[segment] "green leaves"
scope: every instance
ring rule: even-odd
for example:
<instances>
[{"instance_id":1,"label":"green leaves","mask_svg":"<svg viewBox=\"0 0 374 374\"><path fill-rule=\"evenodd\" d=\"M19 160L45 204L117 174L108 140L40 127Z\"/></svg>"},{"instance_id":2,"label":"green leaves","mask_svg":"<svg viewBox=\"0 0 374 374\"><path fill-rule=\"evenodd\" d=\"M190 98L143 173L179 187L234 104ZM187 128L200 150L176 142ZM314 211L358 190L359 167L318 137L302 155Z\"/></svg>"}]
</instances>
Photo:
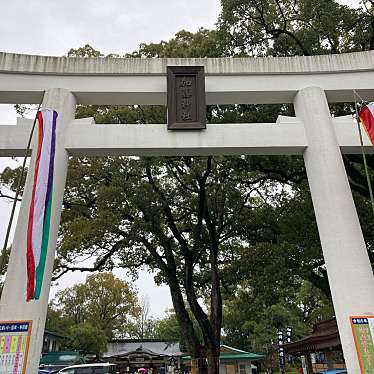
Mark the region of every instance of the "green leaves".
<instances>
[{"instance_id":1,"label":"green leaves","mask_svg":"<svg viewBox=\"0 0 374 374\"><path fill-rule=\"evenodd\" d=\"M371 26L372 18L369 8L362 7L355 9L340 4L334 0L320 0L316 1L304 0L221 0L222 10L218 24L219 33L226 35L227 41L226 48L236 55L245 55L262 56L266 55L279 56L309 55L348 52L371 49L373 45L374 31Z\"/></svg>"},{"instance_id":2,"label":"green leaves","mask_svg":"<svg viewBox=\"0 0 374 374\"><path fill-rule=\"evenodd\" d=\"M161 58L170 58L207 57L221 57L224 49L220 36L216 30L208 30L201 27L195 34L185 30L182 30L176 33L175 37L166 42L167 41L162 41L159 43L151 43L149 44L141 43L138 51L134 52L128 56L135 57L143 57L152 58L156 57Z\"/></svg>"},{"instance_id":3,"label":"green leaves","mask_svg":"<svg viewBox=\"0 0 374 374\"><path fill-rule=\"evenodd\" d=\"M93 335L96 330L107 339L124 336L132 329L132 324L134 320L140 312L140 308L135 291L129 284L117 278L111 273L99 273L88 276L85 283L75 285L57 293L56 298L52 307L51 313L58 314L59 318L63 320L69 328L66 332L75 341L80 341L79 333L74 331L81 329L84 333L82 339L89 338ZM54 317L53 321L57 321Z\"/></svg>"},{"instance_id":4,"label":"green leaves","mask_svg":"<svg viewBox=\"0 0 374 374\"><path fill-rule=\"evenodd\" d=\"M72 350L73 349L82 352L83 354L87 354L91 353L96 354L98 358L106 351L107 345L107 338L104 332L98 327L94 324L88 322L84 322L73 326L69 330L69 339L68 343Z\"/></svg>"},{"instance_id":5,"label":"green leaves","mask_svg":"<svg viewBox=\"0 0 374 374\"><path fill-rule=\"evenodd\" d=\"M67 55L69 57L79 57L83 58L92 57L103 57L103 54L100 52L96 50L91 46L88 44L87 44L84 46L76 49L72 48L70 49Z\"/></svg>"}]
</instances>

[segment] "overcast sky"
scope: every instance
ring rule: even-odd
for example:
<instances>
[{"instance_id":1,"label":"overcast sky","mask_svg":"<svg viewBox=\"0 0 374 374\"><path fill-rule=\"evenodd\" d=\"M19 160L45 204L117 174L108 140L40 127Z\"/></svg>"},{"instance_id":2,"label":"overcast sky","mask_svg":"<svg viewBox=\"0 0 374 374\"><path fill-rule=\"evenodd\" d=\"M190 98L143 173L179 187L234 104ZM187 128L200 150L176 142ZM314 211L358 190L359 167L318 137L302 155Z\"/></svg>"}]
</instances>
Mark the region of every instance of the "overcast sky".
<instances>
[{"instance_id":1,"label":"overcast sky","mask_svg":"<svg viewBox=\"0 0 374 374\"><path fill-rule=\"evenodd\" d=\"M219 11L219 1L215 0L172 0L79 0L66 0L62 1L52 0L13 0L0 2L0 13L2 17L0 25L0 46L2 51L34 54L55 55L63 55L72 47L79 47L85 44L89 43L104 53L114 52L121 54L135 50L141 42L157 42L168 39L181 29L197 31L200 26L211 28L216 21Z\"/></svg>"},{"instance_id":2,"label":"overcast sky","mask_svg":"<svg viewBox=\"0 0 374 374\"><path fill-rule=\"evenodd\" d=\"M88 43L105 54L110 53L123 54L137 49L140 42L156 42L169 39L182 29L196 31L201 27L212 28L217 19L219 11L219 4L217 0L190 1L180 0L104 0L66 0L62 1L50 0L14 0L0 2L0 13L2 17L0 24L0 51L44 55L65 55L70 48L78 48ZM151 313L159 318L172 305L167 287L156 287L153 282L153 278L142 271L137 286L139 291L150 299ZM2 249L10 207L10 202L0 201L0 243ZM16 116L11 106L0 105L0 124L15 124ZM74 273L65 276L52 290L52 295L59 289L70 285L85 278L84 274ZM15 163L3 158L0 162L0 172L6 165ZM116 271L116 275L121 276L121 272Z\"/></svg>"},{"instance_id":3,"label":"overcast sky","mask_svg":"<svg viewBox=\"0 0 374 374\"><path fill-rule=\"evenodd\" d=\"M70 48L77 48L89 44L103 53L117 53L121 55L136 50L140 43L158 42L169 39L182 29L196 32L200 27L213 28L218 16L220 8L219 0L79 0L66 0L62 1L52 0L14 0L0 2L0 51L17 53L60 56L66 54ZM155 287L152 277L143 272L137 286L142 294L150 297L151 313L157 317L161 317L166 308L172 307L167 287ZM0 201L0 244L2 249L10 208L10 202ZM16 116L12 106L0 104L0 124L15 124ZM84 274L74 273L65 276L52 290L52 295L59 289L69 286L85 278ZM7 165L15 165L15 161L5 158L0 159L0 172ZM358 5L358 0L344 0L340 2L350 5ZM121 276L121 272L116 271L117 276Z\"/></svg>"}]
</instances>

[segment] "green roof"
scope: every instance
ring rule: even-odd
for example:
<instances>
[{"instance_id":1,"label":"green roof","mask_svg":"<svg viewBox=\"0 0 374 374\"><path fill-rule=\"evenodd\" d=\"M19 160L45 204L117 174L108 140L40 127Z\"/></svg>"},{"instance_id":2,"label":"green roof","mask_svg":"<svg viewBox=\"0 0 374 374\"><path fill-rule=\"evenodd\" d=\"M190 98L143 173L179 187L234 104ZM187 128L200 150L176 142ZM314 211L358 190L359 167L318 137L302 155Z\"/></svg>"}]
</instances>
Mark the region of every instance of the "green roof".
<instances>
[{"instance_id":1,"label":"green roof","mask_svg":"<svg viewBox=\"0 0 374 374\"><path fill-rule=\"evenodd\" d=\"M220 360L241 360L239 361L248 360L253 361L260 360L264 358L264 355L249 352L235 348L225 345L221 344L221 349L223 348L231 351L233 352L228 353L224 352L226 353L221 352L220 355ZM185 356L181 358L184 360L189 360L192 358L189 356Z\"/></svg>"},{"instance_id":2,"label":"green roof","mask_svg":"<svg viewBox=\"0 0 374 374\"><path fill-rule=\"evenodd\" d=\"M263 355L256 354L254 353L248 352L246 353L242 353L234 354L236 353L230 354L220 354L220 359L224 360L226 359L245 360L249 360L253 361L262 359L265 356Z\"/></svg>"},{"instance_id":3,"label":"green roof","mask_svg":"<svg viewBox=\"0 0 374 374\"><path fill-rule=\"evenodd\" d=\"M66 339L67 337L56 333L46 329L44 331L45 336L46 335L51 335L55 337L61 338L62 339Z\"/></svg>"},{"instance_id":4,"label":"green roof","mask_svg":"<svg viewBox=\"0 0 374 374\"><path fill-rule=\"evenodd\" d=\"M227 359L248 360L259 360L261 359L265 356L263 355L250 352L249 352L236 348L223 344L221 344L221 348L220 359ZM227 350L232 352L222 352L222 350Z\"/></svg>"},{"instance_id":5,"label":"green roof","mask_svg":"<svg viewBox=\"0 0 374 374\"><path fill-rule=\"evenodd\" d=\"M40 364L48 365L49 364L63 364L67 363L69 364L80 363L84 363L84 360L80 353L76 351L59 351L57 352L49 352L43 355L40 361Z\"/></svg>"},{"instance_id":6,"label":"green roof","mask_svg":"<svg viewBox=\"0 0 374 374\"><path fill-rule=\"evenodd\" d=\"M223 344L221 344L220 346L221 350L222 348L236 352L241 353L247 353L249 352L236 348Z\"/></svg>"}]
</instances>

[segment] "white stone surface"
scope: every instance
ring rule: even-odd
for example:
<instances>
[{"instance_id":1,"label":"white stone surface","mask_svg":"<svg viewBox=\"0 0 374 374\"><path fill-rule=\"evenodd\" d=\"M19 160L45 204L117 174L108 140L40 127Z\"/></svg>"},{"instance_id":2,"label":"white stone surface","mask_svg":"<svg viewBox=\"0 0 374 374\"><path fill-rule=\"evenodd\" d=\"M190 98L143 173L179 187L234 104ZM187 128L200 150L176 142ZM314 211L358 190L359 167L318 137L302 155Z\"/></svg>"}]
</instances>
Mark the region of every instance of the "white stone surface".
<instances>
[{"instance_id":1,"label":"white stone surface","mask_svg":"<svg viewBox=\"0 0 374 374\"><path fill-rule=\"evenodd\" d=\"M70 155L111 156L129 155L142 156L211 155L239 155L244 154L271 155L302 155L308 143L305 134L304 125L299 118L281 116L275 124L268 123L256 124L208 124L206 130L200 131L178 131L172 132L167 130L166 124L156 124L138 125L134 124L122 125L115 124L95 125L92 118L75 120L67 127L65 147ZM0 126L0 156L23 156L31 125L33 120L22 120L22 126ZM349 154L361 153L357 124L353 121L351 116L333 118L339 145L342 153ZM373 153L374 149L364 130L362 131L364 142L365 153Z\"/></svg>"},{"instance_id":2,"label":"white stone surface","mask_svg":"<svg viewBox=\"0 0 374 374\"><path fill-rule=\"evenodd\" d=\"M374 277L348 181L328 105L325 95L322 89L318 87L309 87L300 91L295 98L295 113L304 123L308 144L304 154L304 159L323 252L327 271L342 345L347 368L349 373L359 374L360 370L352 332L349 317L355 315L374 315Z\"/></svg>"},{"instance_id":3,"label":"white stone surface","mask_svg":"<svg viewBox=\"0 0 374 374\"><path fill-rule=\"evenodd\" d=\"M196 66L204 66L207 75L231 75L252 74L295 74L306 73L310 74L355 71L372 71L374 67L374 51L361 52L332 55L285 57L270 57L260 58L256 57L240 58L150 58L79 58L26 55L0 52L0 72L36 73L42 73L64 75L94 75L98 74L115 75L165 75L167 66L171 65Z\"/></svg>"},{"instance_id":4,"label":"white stone surface","mask_svg":"<svg viewBox=\"0 0 374 374\"><path fill-rule=\"evenodd\" d=\"M76 103L73 94L61 89L52 89L47 91L42 106L54 109L58 112L56 131L55 169L54 178L49 242L42 288L40 299L26 302L26 245L28 214L31 199L33 168L36 154L31 155L30 170L28 174L16 228L5 282L0 302L0 320L4 321L11 320L32 320L32 329L26 374L33 374L37 373L43 341L43 336L51 281L60 216L67 171L68 155L65 149L65 133L66 127L74 117ZM23 130L21 125L11 127ZM33 134L35 139L37 131Z\"/></svg>"},{"instance_id":5,"label":"white stone surface","mask_svg":"<svg viewBox=\"0 0 374 374\"><path fill-rule=\"evenodd\" d=\"M38 103L45 89L53 87L65 88L75 94L78 104L110 104L114 105L125 104L166 105L166 66L171 65L204 65L206 72L206 96L207 104L270 103L292 103L295 95L303 87L314 85L322 87L325 91L329 101L352 101L352 90L356 89L364 99L372 98L374 94L372 83L374 79L374 51L346 54L304 57L264 58L182 59L125 59L48 57L0 53L0 103Z\"/></svg>"}]
</instances>

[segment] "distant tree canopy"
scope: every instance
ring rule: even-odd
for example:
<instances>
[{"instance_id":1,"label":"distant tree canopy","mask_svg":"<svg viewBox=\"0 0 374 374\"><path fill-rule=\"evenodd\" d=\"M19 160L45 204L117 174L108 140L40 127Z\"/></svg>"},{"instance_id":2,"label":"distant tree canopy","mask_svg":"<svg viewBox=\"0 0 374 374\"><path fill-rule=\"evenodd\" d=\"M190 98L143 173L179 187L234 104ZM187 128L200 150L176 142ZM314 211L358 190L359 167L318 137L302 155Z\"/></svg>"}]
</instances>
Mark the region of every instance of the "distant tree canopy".
<instances>
[{"instance_id":1,"label":"distant tree canopy","mask_svg":"<svg viewBox=\"0 0 374 374\"><path fill-rule=\"evenodd\" d=\"M374 48L374 20L372 6L372 1L363 1L357 10L333 0L221 0L222 10L218 24L221 35L226 36L226 45L232 54L260 56L265 55L279 56L310 55L362 51Z\"/></svg>"},{"instance_id":2,"label":"distant tree canopy","mask_svg":"<svg viewBox=\"0 0 374 374\"><path fill-rule=\"evenodd\" d=\"M69 338L68 345L73 348L100 355L105 350L107 341L115 337L125 336L133 330L133 325L141 312L141 308L138 301L136 293L128 283L117 278L109 272L88 275L85 283L78 284L57 293L55 298L49 307L46 324L46 328Z\"/></svg>"}]
</instances>

